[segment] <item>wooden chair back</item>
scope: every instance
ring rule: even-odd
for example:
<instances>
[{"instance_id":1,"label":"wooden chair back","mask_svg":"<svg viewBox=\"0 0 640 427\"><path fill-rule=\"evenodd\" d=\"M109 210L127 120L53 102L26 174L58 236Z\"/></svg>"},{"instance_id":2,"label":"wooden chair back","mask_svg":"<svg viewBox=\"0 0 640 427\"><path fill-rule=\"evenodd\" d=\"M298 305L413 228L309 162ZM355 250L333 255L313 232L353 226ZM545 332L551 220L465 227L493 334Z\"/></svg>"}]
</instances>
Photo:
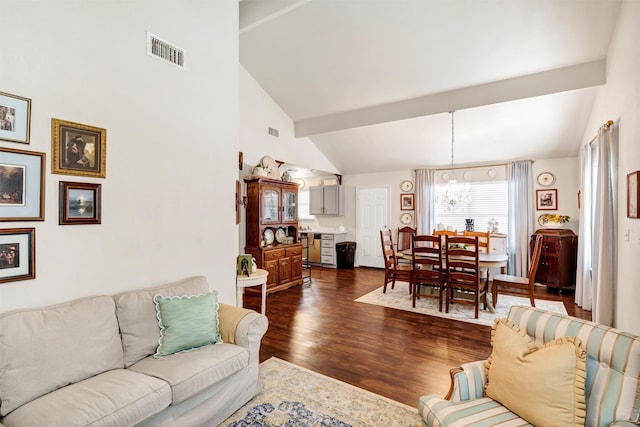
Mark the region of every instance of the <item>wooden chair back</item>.
<instances>
[{"instance_id":1,"label":"wooden chair back","mask_svg":"<svg viewBox=\"0 0 640 427\"><path fill-rule=\"evenodd\" d=\"M399 265L395 250L391 231L385 228L380 230L382 252L384 260L385 273L383 293L386 293L388 283L391 283L391 288L394 288L396 279L408 282L409 286L409 291L411 291L412 271L412 264L403 264Z\"/></svg>"},{"instance_id":2,"label":"wooden chair back","mask_svg":"<svg viewBox=\"0 0 640 427\"><path fill-rule=\"evenodd\" d=\"M490 252L490 232L465 231L464 231L462 236L469 237L478 237L478 241L480 252L486 252L486 253Z\"/></svg>"},{"instance_id":3,"label":"wooden chair back","mask_svg":"<svg viewBox=\"0 0 640 427\"><path fill-rule=\"evenodd\" d=\"M442 306L444 290L444 277L442 249L442 241L440 236L426 235L413 235L412 240L413 283L412 290L412 303L414 308L416 305L416 299L420 297L437 298L439 301L439 310L442 311ZM432 292L428 293L421 290L425 287L431 290ZM438 294L434 294L432 290L437 290Z\"/></svg>"},{"instance_id":4,"label":"wooden chair back","mask_svg":"<svg viewBox=\"0 0 640 427\"><path fill-rule=\"evenodd\" d=\"M451 302L475 305L475 317L477 320L479 313L479 306L481 298L483 298L485 310L486 308L486 279L480 279L479 258L479 241L477 236L472 237L456 236L457 237L446 236L445 250L446 254L446 309L447 313ZM469 294L473 294L474 299L459 298L454 295L456 290Z\"/></svg>"},{"instance_id":5,"label":"wooden chair back","mask_svg":"<svg viewBox=\"0 0 640 427\"><path fill-rule=\"evenodd\" d=\"M436 230L434 229L432 234L436 236L457 236L458 234L457 230Z\"/></svg>"},{"instance_id":6,"label":"wooden chair back","mask_svg":"<svg viewBox=\"0 0 640 427\"><path fill-rule=\"evenodd\" d=\"M416 229L412 227L407 226L398 228L397 235L397 250L398 252L406 250L410 250L412 246L412 236L416 234Z\"/></svg>"}]
</instances>

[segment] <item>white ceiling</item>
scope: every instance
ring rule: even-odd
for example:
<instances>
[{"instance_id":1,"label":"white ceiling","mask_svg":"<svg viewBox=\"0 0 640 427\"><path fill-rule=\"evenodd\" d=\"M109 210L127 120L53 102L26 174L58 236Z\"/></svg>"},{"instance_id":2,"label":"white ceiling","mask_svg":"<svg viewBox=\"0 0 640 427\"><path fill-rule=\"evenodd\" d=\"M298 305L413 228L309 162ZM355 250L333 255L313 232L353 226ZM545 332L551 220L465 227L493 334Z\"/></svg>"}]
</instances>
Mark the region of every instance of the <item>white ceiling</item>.
<instances>
[{"instance_id":1,"label":"white ceiling","mask_svg":"<svg viewBox=\"0 0 640 427\"><path fill-rule=\"evenodd\" d=\"M451 164L451 113L455 110L454 165L497 163L512 160L575 156L580 145L598 86L606 83L606 56L620 5L620 0L242 0L240 4L240 63L294 121L297 137L309 137L342 174L395 171L426 167L445 167Z\"/></svg>"}]
</instances>

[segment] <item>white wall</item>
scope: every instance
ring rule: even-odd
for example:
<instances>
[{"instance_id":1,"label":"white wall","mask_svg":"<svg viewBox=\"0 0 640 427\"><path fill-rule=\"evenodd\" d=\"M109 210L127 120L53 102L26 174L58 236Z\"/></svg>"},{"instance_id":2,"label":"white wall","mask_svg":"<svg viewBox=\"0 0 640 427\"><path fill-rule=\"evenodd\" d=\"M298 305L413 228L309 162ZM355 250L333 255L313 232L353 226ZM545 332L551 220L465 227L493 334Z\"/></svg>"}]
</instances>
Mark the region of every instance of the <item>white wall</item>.
<instances>
[{"instance_id":1,"label":"white wall","mask_svg":"<svg viewBox=\"0 0 640 427\"><path fill-rule=\"evenodd\" d=\"M579 160L576 156L572 158L567 158L545 159L537 160L533 163L532 168L534 183L534 197L536 190L542 190L557 189L557 203L558 209L553 211L543 210L536 210L534 214L535 228L541 228L537 221L538 217L542 214L547 213L552 213L562 215L569 215L571 219L566 228L572 229L574 233L578 234L579 226L579 217L577 193L580 186L580 175ZM550 172L554 174L556 179L554 184L544 187L538 184L537 179L538 175L544 172Z\"/></svg>"},{"instance_id":2,"label":"white wall","mask_svg":"<svg viewBox=\"0 0 640 427\"><path fill-rule=\"evenodd\" d=\"M599 89L591 116L583 138L585 144L597 134L597 129L609 120L614 120L619 127L618 204L618 228L615 235L618 245L617 296L617 310L615 318L615 326L640 335L640 313L637 304L640 299L640 287L637 282L640 275L640 265L638 261L640 252L640 220L626 218L626 174L640 169L640 92L640 25L640 1L624 0L620 11L615 33L608 52L607 67L607 84ZM627 229L630 235L629 242L624 237Z\"/></svg>"},{"instance_id":3,"label":"white wall","mask_svg":"<svg viewBox=\"0 0 640 427\"><path fill-rule=\"evenodd\" d=\"M2 223L1 228L36 227L36 279L0 284L0 312L18 308L48 304L88 295L108 293L164 283L192 275L206 275L224 302L235 304L235 257L237 253L237 231L233 201L237 174L238 129L238 0L183 2L160 0L116 1L55 0L40 1L0 0L0 25L6 40L0 46L0 90L32 99L31 145L0 142L0 146L47 153L45 222ZM50 174L51 117L107 128L106 180ZM58 184L60 180L102 183L102 225L58 226ZM182 71L146 55L146 30L185 49L187 70Z\"/></svg>"}]
</instances>

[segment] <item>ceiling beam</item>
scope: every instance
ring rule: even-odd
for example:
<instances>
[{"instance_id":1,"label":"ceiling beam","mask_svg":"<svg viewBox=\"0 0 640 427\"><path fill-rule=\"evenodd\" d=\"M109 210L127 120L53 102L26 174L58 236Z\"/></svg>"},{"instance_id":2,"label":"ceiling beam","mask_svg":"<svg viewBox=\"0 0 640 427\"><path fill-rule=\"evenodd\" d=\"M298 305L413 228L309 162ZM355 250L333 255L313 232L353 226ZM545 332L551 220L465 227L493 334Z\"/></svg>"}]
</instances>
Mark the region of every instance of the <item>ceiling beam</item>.
<instances>
[{"instance_id":1,"label":"ceiling beam","mask_svg":"<svg viewBox=\"0 0 640 427\"><path fill-rule=\"evenodd\" d=\"M312 0L282 0L276 1L254 0L241 0L239 7L239 30L240 34L251 30L300 7L310 2Z\"/></svg>"},{"instance_id":2,"label":"ceiling beam","mask_svg":"<svg viewBox=\"0 0 640 427\"><path fill-rule=\"evenodd\" d=\"M325 133L425 116L527 98L575 90L606 84L606 59L591 62L498 81L424 96L402 101L295 121L295 137L305 137Z\"/></svg>"}]
</instances>

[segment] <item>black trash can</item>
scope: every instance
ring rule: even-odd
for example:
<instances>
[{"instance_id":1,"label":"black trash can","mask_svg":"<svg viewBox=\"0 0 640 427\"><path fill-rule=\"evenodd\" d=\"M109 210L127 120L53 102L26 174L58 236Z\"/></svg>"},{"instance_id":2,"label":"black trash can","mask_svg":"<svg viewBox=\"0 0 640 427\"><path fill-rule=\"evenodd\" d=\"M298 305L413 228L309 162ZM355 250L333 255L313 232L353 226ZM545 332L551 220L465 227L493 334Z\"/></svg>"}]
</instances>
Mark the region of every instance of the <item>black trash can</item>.
<instances>
[{"instance_id":1,"label":"black trash can","mask_svg":"<svg viewBox=\"0 0 640 427\"><path fill-rule=\"evenodd\" d=\"M356 246L356 242L345 241L345 242L336 243L337 261L337 269L354 269L354 261Z\"/></svg>"}]
</instances>

